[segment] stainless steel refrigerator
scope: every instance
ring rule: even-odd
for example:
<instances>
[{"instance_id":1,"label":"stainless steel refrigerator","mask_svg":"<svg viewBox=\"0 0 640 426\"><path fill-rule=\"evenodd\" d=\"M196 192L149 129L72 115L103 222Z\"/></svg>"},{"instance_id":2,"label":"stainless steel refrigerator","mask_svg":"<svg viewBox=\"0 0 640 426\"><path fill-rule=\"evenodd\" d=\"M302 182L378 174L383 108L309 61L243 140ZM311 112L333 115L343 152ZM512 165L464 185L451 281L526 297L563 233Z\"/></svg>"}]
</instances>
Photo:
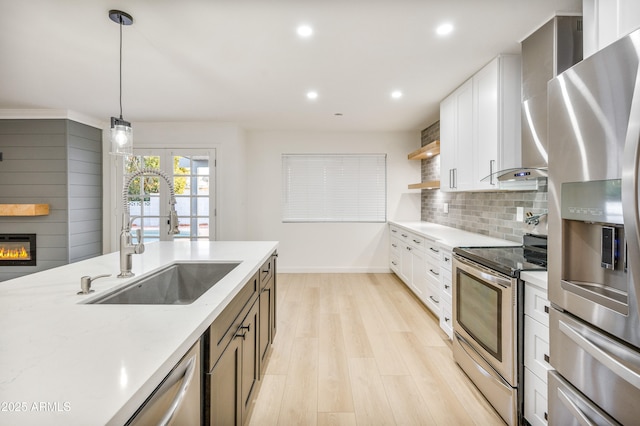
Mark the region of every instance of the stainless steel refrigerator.
<instances>
[{"instance_id":1,"label":"stainless steel refrigerator","mask_svg":"<svg viewBox=\"0 0 640 426\"><path fill-rule=\"evenodd\" d=\"M640 424L640 324L638 311L640 291L640 218L639 210L640 114L640 29L572 67L549 82L549 181L548 262L550 310L550 362L553 368L548 377L548 420L551 425L621 424Z\"/></svg>"}]
</instances>

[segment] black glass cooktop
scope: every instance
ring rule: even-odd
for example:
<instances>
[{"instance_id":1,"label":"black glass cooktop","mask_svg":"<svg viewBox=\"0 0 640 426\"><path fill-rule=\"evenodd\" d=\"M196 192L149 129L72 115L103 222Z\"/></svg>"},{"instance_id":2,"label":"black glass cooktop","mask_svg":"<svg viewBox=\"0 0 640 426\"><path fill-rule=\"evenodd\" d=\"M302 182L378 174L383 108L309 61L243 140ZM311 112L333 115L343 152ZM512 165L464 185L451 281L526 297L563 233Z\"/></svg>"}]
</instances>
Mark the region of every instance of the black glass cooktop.
<instances>
[{"instance_id":1,"label":"black glass cooktop","mask_svg":"<svg viewBox=\"0 0 640 426\"><path fill-rule=\"evenodd\" d=\"M520 271L537 270L546 270L547 260L547 246L546 237L527 234L523 239L524 244L520 246L496 247L456 247L453 251L460 256L464 257L486 267L513 277L519 277Z\"/></svg>"}]
</instances>

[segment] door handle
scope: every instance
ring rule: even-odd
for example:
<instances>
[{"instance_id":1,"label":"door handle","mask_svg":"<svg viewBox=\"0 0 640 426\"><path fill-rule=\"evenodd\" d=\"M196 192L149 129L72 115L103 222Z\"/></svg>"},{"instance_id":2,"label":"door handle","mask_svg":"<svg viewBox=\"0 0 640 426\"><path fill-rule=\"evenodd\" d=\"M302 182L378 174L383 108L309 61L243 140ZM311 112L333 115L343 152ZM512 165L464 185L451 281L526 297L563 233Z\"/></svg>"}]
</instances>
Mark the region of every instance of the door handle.
<instances>
[{"instance_id":1,"label":"door handle","mask_svg":"<svg viewBox=\"0 0 640 426\"><path fill-rule=\"evenodd\" d=\"M622 379L626 381L636 388L640 389L640 375L625 365L613 356L586 338L572 327L563 321L559 321L559 330L572 340L578 346Z\"/></svg>"},{"instance_id":2,"label":"door handle","mask_svg":"<svg viewBox=\"0 0 640 426\"><path fill-rule=\"evenodd\" d=\"M578 406L569 398L563 390L557 389L558 398L562 403L571 413L576 420L583 426L596 426L596 424L590 421L586 414L582 412Z\"/></svg>"}]
</instances>

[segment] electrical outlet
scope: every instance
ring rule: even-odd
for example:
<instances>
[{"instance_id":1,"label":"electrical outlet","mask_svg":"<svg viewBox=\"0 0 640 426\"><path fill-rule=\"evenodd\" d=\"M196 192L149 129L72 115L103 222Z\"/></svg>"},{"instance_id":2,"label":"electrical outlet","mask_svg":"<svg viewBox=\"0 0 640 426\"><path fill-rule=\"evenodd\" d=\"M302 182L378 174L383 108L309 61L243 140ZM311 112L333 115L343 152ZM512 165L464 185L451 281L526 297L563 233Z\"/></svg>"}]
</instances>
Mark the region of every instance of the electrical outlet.
<instances>
[{"instance_id":1,"label":"electrical outlet","mask_svg":"<svg viewBox=\"0 0 640 426\"><path fill-rule=\"evenodd\" d=\"M449 206L447 202L443 203L443 212L446 214L448 214L449 210Z\"/></svg>"},{"instance_id":2,"label":"electrical outlet","mask_svg":"<svg viewBox=\"0 0 640 426\"><path fill-rule=\"evenodd\" d=\"M524 220L524 207L517 207L516 210L516 221L521 222L525 221Z\"/></svg>"}]
</instances>

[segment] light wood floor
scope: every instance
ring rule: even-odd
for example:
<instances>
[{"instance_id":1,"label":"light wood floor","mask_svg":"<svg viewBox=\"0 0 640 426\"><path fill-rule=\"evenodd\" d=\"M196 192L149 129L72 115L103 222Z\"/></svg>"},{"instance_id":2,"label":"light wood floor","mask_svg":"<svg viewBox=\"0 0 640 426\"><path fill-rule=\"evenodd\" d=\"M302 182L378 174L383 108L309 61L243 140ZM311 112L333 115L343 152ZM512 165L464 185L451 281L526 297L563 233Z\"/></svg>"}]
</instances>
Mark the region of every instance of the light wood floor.
<instances>
[{"instance_id":1,"label":"light wood floor","mask_svg":"<svg viewBox=\"0 0 640 426\"><path fill-rule=\"evenodd\" d=\"M277 295L277 334L249 421L251 425L480 425L505 425L453 360L449 342L432 315L394 274L278 274Z\"/></svg>"}]
</instances>

